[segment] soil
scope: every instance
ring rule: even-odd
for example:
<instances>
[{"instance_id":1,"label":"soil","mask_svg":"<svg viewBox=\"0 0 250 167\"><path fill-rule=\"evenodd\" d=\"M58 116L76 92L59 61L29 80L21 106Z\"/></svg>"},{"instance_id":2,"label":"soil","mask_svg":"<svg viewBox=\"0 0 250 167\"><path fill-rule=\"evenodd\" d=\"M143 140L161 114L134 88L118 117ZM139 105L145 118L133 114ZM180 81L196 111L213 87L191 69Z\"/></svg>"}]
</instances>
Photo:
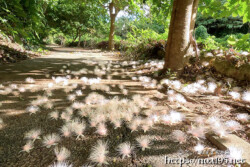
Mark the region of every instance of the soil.
<instances>
[{"instance_id":1,"label":"soil","mask_svg":"<svg viewBox=\"0 0 250 167\"><path fill-rule=\"evenodd\" d=\"M1 39L1 36L0 39L0 64L6 64L20 62L20 61L37 57L41 56L40 55L40 54L36 52L30 51L29 51L25 49L20 45L16 43L12 43L6 40Z\"/></svg>"},{"instance_id":2,"label":"soil","mask_svg":"<svg viewBox=\"0 0 250 167\"><path fill-rule=\"evenodd\" d=\"M60 70L65 66L72 71L85 68L89 71L93 71L97 65L111 60L114 64L120 64L122 61L115 52L103 52L99 50L90 50L78 48L68 48L56 46L50 46L51 50L48 54L32 59L25 60L14 64L6 64L0 66L0 84L6 86L15 83L18 87L23 86L30 90L22 93L13 90L11 94L5 95L0 95L0 103L3 103L0 107L0 118L2 118L4 123L0 128L0 167L45 167L52 164L56 159L53 148L48 149L42 146L41 141L35 142L35 146L30 153L21 152L22 148L25 144L24 133L34 128L41 128L43 134L57 132L63 123L61 120L56 121L48 118L48 113L57 110L63 110L71 104L66 99L68 94L63 91L67 86L53 90L53 94L50 98L54 105L53 109L42 109L42 111L36 114L30 115L25 110L36 97L45 93L47 88L48 83L53 82L52 76L61 76ZM105 137L101 137L96 134L92 128L88 128L84 140L76 140L72 138L62 140L58 145L68 147L72 153L69 161L77 167L91 163L88 158L92 147L99 138L108 141L110 149L109 160L109 166L154 166L158 167L163 166L181 166L177 164L165 165L165 156L173 158L182 157L196 158L197 157L192 148L199 142L209 149L217 149L205 139L198 140L190 137L187 143L180 144L170 138L170 133L174 130L180 130L187 131L192 121L200 115L208 117L216 114L224 120L235 120L236 113L247 113L250 111L243 107L232 107L231 111L222 110L226 107L230 106L219 102L223 97L212 95L200 96L196 94L193 98L199 103L188 102L179 107L167 101L166 90L162 89L161 90L144 88L140 81L132 81L126 72L133 76L152 75L146 68L141 74L137 74L135 69L132 71L130 65L124 69L123 67L115 68L111 69L115 73L110 81L103 75L102 83L109 85L116 85L111 88L111 93L103 93L108 98L115 96L122 98L130 98L137 93L152 98L157 101L157 105L154 109L156 113L161 112L162 109L168 109L166 103L186 115L187 120L180 124L173 126L169 126L158 124L145 133L141 130L136 132L128 132L128 128L124 126L115 130L110 127L109 134ZM135 144L135 138L141 134L150 136L153 140L151 148L144 151L136 149L134 154L131 158L121 159L116 152L116 146L120 143L128 140ZM245 129L235 134L249 142L249 138L247 135L250 126L243 125ZM31 77L35 79L35 87L29 88L29 84L25 83L25 78ZM83 95L77 99L79 101L84 99L92 90L87 86L83 91ZM117 87L122 84L128 91L129 95L123 95ZM71 79L69 84L77 83L80 88L81 84L78 79ZM156 98L159 93L165 94L162 99ZM87 74L86 77L93 77L93 74ZM90 64L89 61L97 62L97 64ZM199 166L197 164L188 166ZM184 107L189 110L183 110Z\"/></svg>"}]
</instances>

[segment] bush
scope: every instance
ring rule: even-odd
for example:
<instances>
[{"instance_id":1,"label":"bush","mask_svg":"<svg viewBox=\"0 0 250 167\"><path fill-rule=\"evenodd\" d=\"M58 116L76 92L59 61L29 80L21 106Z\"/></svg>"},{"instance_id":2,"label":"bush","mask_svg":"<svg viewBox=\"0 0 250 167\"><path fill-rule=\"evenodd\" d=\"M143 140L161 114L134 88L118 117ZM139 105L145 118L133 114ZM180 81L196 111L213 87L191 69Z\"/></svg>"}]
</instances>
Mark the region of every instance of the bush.
<instances>
[{"instance_id":1,"label":"bush","mask_svg":"<svg viewBox=\"0 0 250 167\"><path fill-rule=\"evenodd\" d=\"M158 40L160 41L148 39L150 41L147 43L139 43L138 45L134 45L129 47L128 46L126 52L123 54L127 55L125 56L133 59L144 59L142 60L151 59L163 59L165 54L165 41L163 40Z\"/></svg>"},{"instance_id":2,"label":"bush","mask_svg":"<svg viewBox=\"0 0 250 167\"><path fill-rule=\"evenodd\" d=\"M202 45L202 49L206 49L204 50L209 51L215 50L221 48L221 45L217 42L214 40L216 39L215 36L209 36L205 39L200 38L197 40L198 44L198 45Z\"/></svg>"},{"instance_id":3,"label":"bush","mask_svg":"<svg viewBox=\"0 0 250 167\"><path fill-rule=\"evenodd\" d=\"M108 41L102 41L96 44L96 45L98 49L108 49Z\"/></svg>"},{"instance_id":4,"label":"bush","mask_svg":"<svg viewBox=\"0 0 250 167\"><path fill-rule=\"evenodd\" d=\"M200 39L204 39L208 38L209 35L207 31L206 27L205 27L202 25L201 25L195 29L195 38L197 39L202 38Z\"/></svg>"},{"instance_id":5,"label":"bush","mask_svg":"<svg viewBox=\"0 0 250 167\"><path fill-rule=\"evenodd\" d=\"M127 41L133 45L138 45L140 43L147 43L151 40L158 40L156 41L162 40L166 40L168 36L168 30L167 30L163 33L162 34L158 34L158 33L151 29L145 29L145 30L143 29L133 28L131 33L130 31L127 36Z\"/></svg>"},{"instance_id":6,"label":"bush","mask_svg":"<svg viewBox=\"0 0 250 167\"><path fill-rule=\"evenodd\" d=\"M232 48L232 47L238 51L248 51L249 53L250 49L250 34L248 33L249 34L245 34L237 33L239 34L234 34L226 35L225 37L221 38L215 38L215 41L221 45L222 47L227 48Z\"/></svg>"},{"instance_id":7,"label":"bush","mask_svg":"<svg viewBox=\"0 0 250 167\"><path fill-rule=\"evenodd\" d=\"M239 38L237 38L237 36L232 35L227 39L227 43L230 44L228 45L234 48L239 51L250 51L250 34L248 34L250 33L246 34L242 36Z\"/></svg>"}]
</instances>

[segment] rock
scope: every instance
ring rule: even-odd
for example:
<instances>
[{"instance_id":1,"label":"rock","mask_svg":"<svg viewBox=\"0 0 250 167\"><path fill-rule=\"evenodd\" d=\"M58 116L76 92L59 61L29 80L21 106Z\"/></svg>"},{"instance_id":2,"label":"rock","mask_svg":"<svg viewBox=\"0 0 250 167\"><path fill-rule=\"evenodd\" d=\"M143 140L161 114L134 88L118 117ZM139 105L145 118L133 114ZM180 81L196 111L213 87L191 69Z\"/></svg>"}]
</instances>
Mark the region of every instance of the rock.
<instances>
[{"instance_id":1,"label":"rock","mask_svg":"<svg viewBox=\"0 0 250 167\"><path fill-rule=\"evenodd\" d=\"M241 53L241 55L246 56L250 55L249 54L249 53L245 51Z\"/></svg>"},{"instance_id":2,"label":"rock","mask_svg":"<svg viewBox=\"0 0 250 167\"><path fill-rule=\"evenodd\" d=\"M213 57L214 56L211 52L207 52L207 54L206 52L204 56L207 57Z\"/></svg>"},{"instance_id":3,"label":"rock","mask_svg":"<svg viewBox=\"0 0 250 167\"><path fill-rule=\"evenodd\" d=\"M250 132L249 133L248 131L247 136L250 140Z\"/></svg>"},{"instance_id":4,"label":"rock","mask_svg":"<svg viewBox=\"0 0 250 167\"><path fill-rule=\"evenodd\" d=\"M210 62L210 61L215 59L215 56L210 52L205 53L201 54L200 58L201 62Z\"/></svg>"},{"instance_id":5,"label":"rock","mask_svg":"<svg viewBox=\"0 0 250 167\"><path fill-rule=\"evenodd\" d=\"M227 150L231 147L234 147L238 149L242 150L242 158L246 160L246 164L243 165L248 166L250 166L250 144L237 136L233 134L229 134L227 137L223 137L221 138L215 135L209 134L207 134L206 137L209 141L218 147L219 149L223 150Z\"/></svg>"},{"instance_id":6,"label":"rock","mask_svg":"<svg viewBox=\"0 0 250 167\"><path fill-rule=\"evenodd\" d=\"M222 53L218 53L220 54L216 54L216 57L224 57L224 54Z\"/></svg>"},{"instance_id":7,"label":"rock","mask_svg":"<svg viewBox=\"0 0 250 167\"><path fill-rule=\"evenodd\" d=\"M249 63L241 65L240 67L236 67L231 63L229 61L220 59L216 59L213 63L212 65L216 70L217 71L227 76L228 77L234 78L240 80L246 80L250 81L250 65Z\"/></svg>"}]
</instances>

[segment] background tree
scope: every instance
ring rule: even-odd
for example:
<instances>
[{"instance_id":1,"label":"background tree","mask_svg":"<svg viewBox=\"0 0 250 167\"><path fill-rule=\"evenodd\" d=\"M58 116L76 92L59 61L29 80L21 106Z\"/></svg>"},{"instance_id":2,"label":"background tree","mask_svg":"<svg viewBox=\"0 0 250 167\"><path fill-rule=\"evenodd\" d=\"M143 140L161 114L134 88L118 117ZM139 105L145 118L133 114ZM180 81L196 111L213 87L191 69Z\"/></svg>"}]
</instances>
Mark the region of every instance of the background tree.
<instances>
[{"instance_id":1,"label":"background tree","mask_svg":"<svg viewBox=\"0 0 250 167\"><path fill-rule=\"evenodd\" d=\"M110 18L110 27L109 38L108 49L110 50L114 50L114 42L115 28L115 24L116 18L120 11L125 10L126 8L126 10L131 12L136 10L138 7L136 3L138 1L132 0L125 1L123 0L104 0L100 1L101 5L106 9L108 9L109 14Z\"/></svg>"},{"instance_id":2,"label":"background tree","mask_svg":"<svg viewBox=\"0 0 250 167\"><path fill-rule=\"evenodd\" d=\"M243 21L242 17L232 17L232 16L216 19L210 16L211 17L206 17L202 16L199 12L196 22L196 27L202 26L206 27L207 30L209 34L214 35L219 38L222 37L223 37L229 34L243 33L245 34L249 32L250 28L250 27L249 23L243 23Z\"/></svg>"},{"instance_id":3,"label":"background tree","mask_svg":"<svg viewBox=\"0 0 250 167\"><path fill-rule=\"evenodd\" d=\"M58 29L65 34L70 34L73 39L73 43L78 37L78 46L80 46L81 38L83 34L83 33L87 33L91 31L94 27L94 26L98 25L98 9L99 7L94 3L88 3L83 1L67 0L61 0L57 1L50 1L49 5L49 9L48 9L46 14L46 18L48 21L49 26L53 28Z\"/></svg>"}]
</instances>

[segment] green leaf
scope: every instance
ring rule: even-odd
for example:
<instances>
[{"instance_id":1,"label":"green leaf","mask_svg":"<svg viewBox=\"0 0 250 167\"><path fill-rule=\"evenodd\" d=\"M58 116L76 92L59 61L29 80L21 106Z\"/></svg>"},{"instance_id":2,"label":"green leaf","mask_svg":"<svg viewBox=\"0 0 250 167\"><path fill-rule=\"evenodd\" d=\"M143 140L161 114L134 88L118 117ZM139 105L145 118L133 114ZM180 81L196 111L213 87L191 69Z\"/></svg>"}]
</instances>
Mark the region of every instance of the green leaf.
<instances>
[{"instance_id":1,"label":"green leaf","mask_svg":"<svg viewBox=\"0 0 250 167\"><path fill-rule=\"evenodd\" d=\"M234 36L230 36L227 41L228 43L229 44L233 46L236 44L236 40Z\"/></svg>"}]
</instances>

